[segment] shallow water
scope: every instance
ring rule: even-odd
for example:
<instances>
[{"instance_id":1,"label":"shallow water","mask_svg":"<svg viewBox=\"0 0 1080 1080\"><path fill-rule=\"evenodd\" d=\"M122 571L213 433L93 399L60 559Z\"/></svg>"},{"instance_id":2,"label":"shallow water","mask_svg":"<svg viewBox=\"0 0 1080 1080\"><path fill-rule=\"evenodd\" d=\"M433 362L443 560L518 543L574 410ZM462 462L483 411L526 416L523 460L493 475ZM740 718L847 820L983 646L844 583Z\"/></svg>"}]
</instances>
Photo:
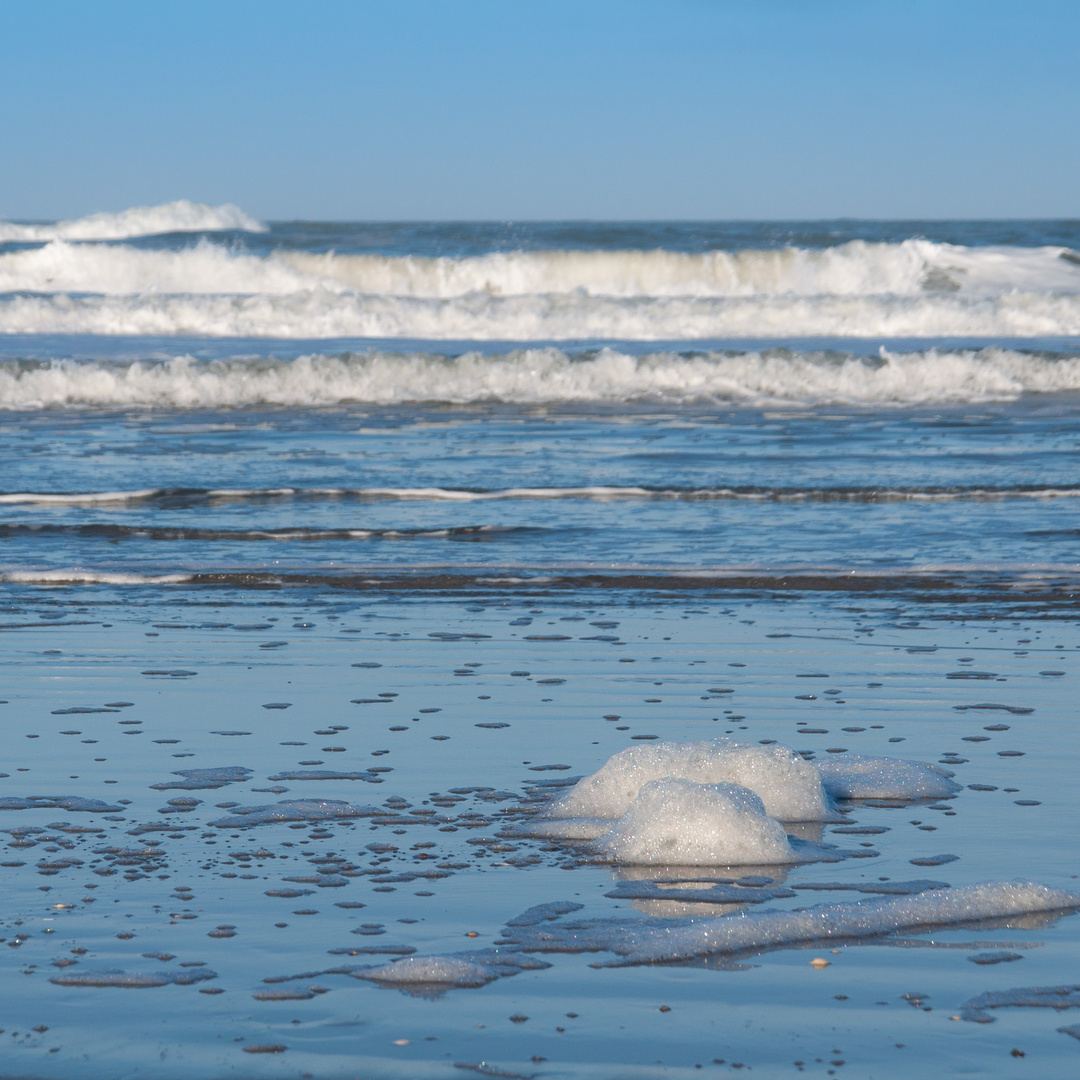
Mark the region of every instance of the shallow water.
<instances>
[{"instance_id":1,"label":"shallow water","mask_svg":"<svg viewBox=\"0 0 1080 1080\"><path fill-rule=\"evenodd\" d=\"M0 272L52 259L56 271L149 273L143 255L172 259L162 297L73 279L49 289L28 275L0 300L0 370L0 660L1 1075L69 1077L674 1077L752 1069L756 1075L1073 1077L1080 921L1032 889L998 918L952 890L1017 879L1069 893L1080 888L1075 851L1078 549L1076 375L1069 223L546 227L276 225L264 232L148 235L145 214L50 237L10 236ZM308 321L314 301L266 285L286 254L451 260L449 281L506 252L530 253L529 273L555 274L542 252L740 251L755 274L793 243L804 270L827 258L848 268L785 324L782 343L731 342L723 318L658 353L645 339L672 332L670 294L686 288L683 262L647 296L612 298L583 279L533 304L573 329L576 344L523 352L504 345L423 341L424 318L399 326L400 343L340 336L340 315L371 295L354 282L320 327ZM884 755L937 764L963 786L955 797L839 799L834 822L784 823L797 863L733 866L622 865L586 843L537 835L538 812L625 747L719 739L789 746L811 762ZM865 319L901 302L926 322L946 298L978 332L964 343L873 337ZM816 315L887 269L893 292L855 295L852 340L808 341ZM736 949L692 945L710 918L742 916L789 934ZM1022 341L997 333L1011 293L989 281L990 268L1055 316ZM795 934L794 909L840 904L824 940ZM491 331L507 336L489 308L465 294L437 301ZM807 280L750 296L777 322ZM600 351L632 311L653 320L637 340ZM145 330L145 309L155 304L189 321ZM952 291L926 273L946 261L970 283ZM387 310L428 311L400 290L383 294ZM948 926L911 922L921 904L946 913ZM238 340L225 310L260 314ZM36 328L17 323L29 311L53 313ZM243 228L243 217L189 219Z\"/></svg>"}]
</instances>

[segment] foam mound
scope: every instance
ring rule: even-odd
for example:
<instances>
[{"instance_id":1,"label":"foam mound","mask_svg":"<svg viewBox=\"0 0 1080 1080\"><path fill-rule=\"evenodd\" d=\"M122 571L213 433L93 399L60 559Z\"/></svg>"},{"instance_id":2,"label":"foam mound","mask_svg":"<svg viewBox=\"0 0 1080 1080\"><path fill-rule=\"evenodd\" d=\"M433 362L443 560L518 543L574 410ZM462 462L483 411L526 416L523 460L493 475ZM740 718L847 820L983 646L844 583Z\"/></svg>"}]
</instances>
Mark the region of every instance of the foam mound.
<instances>
[{"instance_id":1,"label":"foam mound","mask_svg":"<svg viewBox=\"0 0 1080 1080\"><path fill-rule=\"evenodd\" d=\"M834 755L815 763L825 789L833 798L844 799L879 798L896 799L938 798L953 796L962 787L950 778L955 774L934 764L900 759L870 757L845 753Z\"/></svg>"},{"instance_id":2,"label":"foam mound","mask_svg":"<svg viewBox=\"0 0 1080 1080\"><path fill-rule=\"evenodd\" d=\"M465 988L482 986L500 977L501 972L485 965L459 958L438 956L408 957L383 965L355 973L355 977L389 985L412 986L451 986Z\"/></svg>"},{"instance_id":3,"label":"foam mound","mask_svg":"<svg viewBox=\"0 0 1080 1080\"><path fill-rule=\"evenodd\" d=\"M751 791L762 802L765 814L780 821L826 821L834 818L818 769L782 745L748 746L725 740L692 743L658 742L628 748L612 756L598 772L586 777L552 803L544 815L547 819L586 818L618 819L624 815L645 785L658 780L681 779L700 785L738 785Z\"/></svg>"},{"instance_id":4,"label":"foam mound","mask_svg":"<svg viewBox=\"0 0 1080 1080\"><path fill-rule=\"evenodd\" d=\"M619 863L634 865L696 866L781 864L797 861L782 825L767 815L761 799L748 788L726 783L702 784L677 777L646 782L617 823L597 841L599 849Z\"/></svg>"}]
</instances>

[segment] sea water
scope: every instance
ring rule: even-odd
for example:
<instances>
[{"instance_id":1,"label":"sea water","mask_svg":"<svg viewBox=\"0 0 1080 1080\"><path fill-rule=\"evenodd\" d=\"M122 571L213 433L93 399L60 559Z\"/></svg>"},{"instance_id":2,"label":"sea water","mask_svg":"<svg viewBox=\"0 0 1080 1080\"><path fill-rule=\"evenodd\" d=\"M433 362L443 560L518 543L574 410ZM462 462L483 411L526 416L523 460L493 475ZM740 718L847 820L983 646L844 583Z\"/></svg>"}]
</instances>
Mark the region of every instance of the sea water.
<instances>
[{"instance_id":1,"label":"sea water","mask_svg":"<svg viewBox=\"0 0 1080 1080\"><path fill-rule=\"evenodd\" d=\"M261 223L238 208L179 203L72 221L0 224L0 752L1 1075L50 1077L636 1077L734 1075L1074 1077L1080 1057L1076 766L1080 327L1080 227L1074 222L580 223Z\"/></svg>"}]
</instances>

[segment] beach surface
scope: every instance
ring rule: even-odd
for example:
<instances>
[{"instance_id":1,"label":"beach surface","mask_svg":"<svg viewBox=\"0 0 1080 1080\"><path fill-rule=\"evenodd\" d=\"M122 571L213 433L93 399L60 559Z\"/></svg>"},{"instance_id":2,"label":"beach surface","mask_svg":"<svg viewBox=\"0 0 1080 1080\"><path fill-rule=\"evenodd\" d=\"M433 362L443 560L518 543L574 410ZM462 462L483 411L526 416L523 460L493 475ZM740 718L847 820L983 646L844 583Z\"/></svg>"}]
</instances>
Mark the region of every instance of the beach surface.
<instances>
[{"instance_id":1,"label":"beach surface","mask_svg":"<svg viewBox=\"0 0 1080 1080\"><path fill-rule=\"evenodd\" d=\"M161 209L72 223L0 226L0 666L1 1076L14 1078L581 1077L596 1080L717 1075L1073 1077L1080 1052L1080 861L1076 860L1080 439L1080 241L1070 223L537 226L263 225L233 208Z\"/></svg>"}]
</instances>

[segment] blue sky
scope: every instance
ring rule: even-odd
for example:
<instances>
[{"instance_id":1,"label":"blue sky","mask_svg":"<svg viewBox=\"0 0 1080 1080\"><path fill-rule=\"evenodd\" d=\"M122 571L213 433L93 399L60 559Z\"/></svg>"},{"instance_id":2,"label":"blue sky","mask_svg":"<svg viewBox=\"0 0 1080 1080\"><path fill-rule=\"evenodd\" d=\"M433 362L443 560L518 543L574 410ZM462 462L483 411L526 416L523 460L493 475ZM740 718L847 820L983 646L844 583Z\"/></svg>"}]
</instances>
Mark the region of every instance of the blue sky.
<instances>
[{"instance_id":1,"label":"blue sky","mask_svg":"<svg viewBox=\"0 0 1080 1080\"><path fill-rule=\"evenodd\" d=\"M0 218L56 218L183 198L236 204L261 217L345 219L556 219L1080 216L1080 2L1074 0L354 0L3 0L0 4Z\"/></svg>"}]
</instances>

